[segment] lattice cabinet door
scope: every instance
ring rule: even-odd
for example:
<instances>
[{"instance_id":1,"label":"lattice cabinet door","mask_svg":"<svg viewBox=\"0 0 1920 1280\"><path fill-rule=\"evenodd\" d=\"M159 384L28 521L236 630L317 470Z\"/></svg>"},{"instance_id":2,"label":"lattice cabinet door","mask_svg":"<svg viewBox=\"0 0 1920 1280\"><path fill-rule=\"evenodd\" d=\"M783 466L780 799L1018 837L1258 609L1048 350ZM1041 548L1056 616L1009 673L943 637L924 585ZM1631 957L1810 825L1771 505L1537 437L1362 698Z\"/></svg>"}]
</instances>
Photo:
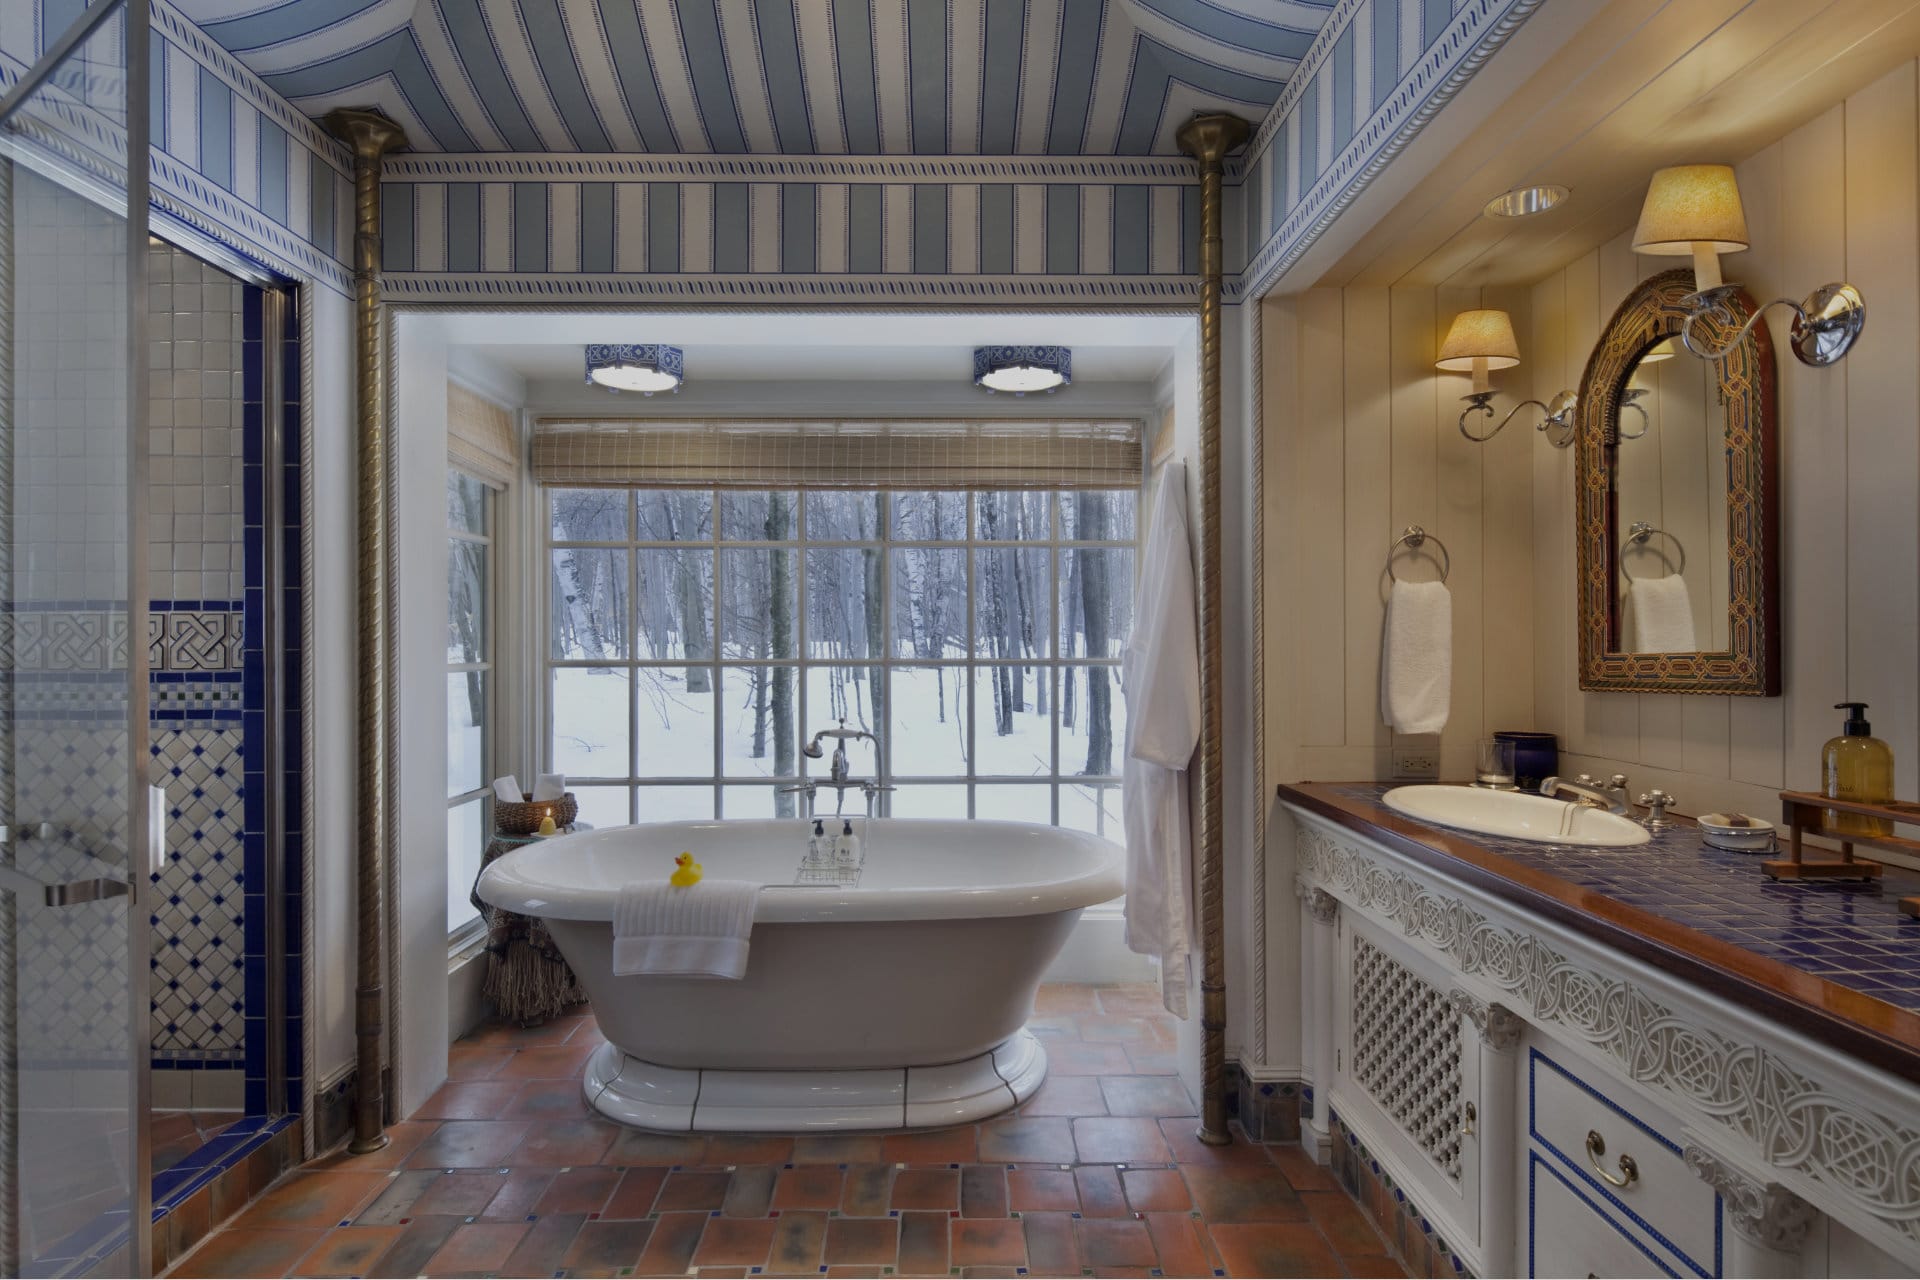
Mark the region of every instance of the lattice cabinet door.
<instances>
[{"instance_id":1,"label":"lattice cabinet door","mask_svg":"<svg viewBox=\"0 0 1920 1280\"><path fill-rule=\"evenodd\" d=\"M1477 1261L1482 1255L1480 1197L1484 1159L1512 1160L1513 1152L1482 1152L1479 1122L1491 1100L1482 1097L1478 1046L1468 1021L1448 998L1451 985L1446 967L1353 914L1342 911L1337 922L1334 1012L1336 1052L1332 1108L1365 1143L1382 1168L1437 1225L1454 1252ZM1493 1105L1511 1107L1514 1100L1505 1097Z\"/></svg>"}]
</instances>

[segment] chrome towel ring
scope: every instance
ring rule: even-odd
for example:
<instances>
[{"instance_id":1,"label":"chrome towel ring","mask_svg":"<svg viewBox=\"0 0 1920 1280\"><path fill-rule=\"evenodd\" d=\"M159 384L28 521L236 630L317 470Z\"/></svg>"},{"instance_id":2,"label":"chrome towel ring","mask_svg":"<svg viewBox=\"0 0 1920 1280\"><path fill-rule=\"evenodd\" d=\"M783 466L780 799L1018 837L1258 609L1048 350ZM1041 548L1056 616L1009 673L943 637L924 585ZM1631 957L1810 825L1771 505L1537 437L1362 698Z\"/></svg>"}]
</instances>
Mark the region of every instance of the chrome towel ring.
<instances>
[{"instance_id":1,"label":"chrome towel ring","mask_svg":"<svg viewBox=\"0 0 1920 1280\"><path fill-rule=\"evenodd\" d=\"M1630 525L1627 538L1622 542L1620 550L1620 572L1629 584L1635 580L1626 567L1625 557L1629 547L1636 546L1644 547L1655 536L1665 537L1671 542L1677 553L1677 565L1673 570L1674 576L1683 576L1686 564L1686 554L1683 545L1677 537L1644 521L1639 521Z\"/></svg>"},{"instance_id":2,"label":"chrome towel ring","mask_svg":"<svg viewBox=\"0 0 1920 1280\"><path fill-rule=\"evenodd\" d=\"M1402 545L1418 550L1430 539L1439 550L1441 560L1441 582L1445 584L1450 574L1450 556L1443 542L1436 536L1428 534L1420 525L1410 525L1390 546L1386 565L1389 578L1395 582L1401 581L1394 572L1393 563L1395 554Z\"/></svg>"}]
</instances>

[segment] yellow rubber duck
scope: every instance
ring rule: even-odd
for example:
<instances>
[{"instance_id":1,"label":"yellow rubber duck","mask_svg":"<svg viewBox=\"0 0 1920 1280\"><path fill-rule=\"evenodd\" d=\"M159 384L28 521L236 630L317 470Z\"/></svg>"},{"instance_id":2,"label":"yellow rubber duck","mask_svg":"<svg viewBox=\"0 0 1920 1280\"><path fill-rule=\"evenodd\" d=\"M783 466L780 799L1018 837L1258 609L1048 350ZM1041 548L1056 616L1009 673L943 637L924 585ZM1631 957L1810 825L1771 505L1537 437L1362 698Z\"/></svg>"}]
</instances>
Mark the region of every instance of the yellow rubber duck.
<instances>
[{"instance_id":1,"label":"yellow rubber duck","mask_svg":"<svg viewBox=\"0 0 1920 1280\"><path fill-rule=\"evenodd\" d=\"M684 852L675 859L676 870L670 875L670 884L677 887L690 887L699 882L703 875L703 867L693 859L691 852Z\"/></svg>"}]
</instances>

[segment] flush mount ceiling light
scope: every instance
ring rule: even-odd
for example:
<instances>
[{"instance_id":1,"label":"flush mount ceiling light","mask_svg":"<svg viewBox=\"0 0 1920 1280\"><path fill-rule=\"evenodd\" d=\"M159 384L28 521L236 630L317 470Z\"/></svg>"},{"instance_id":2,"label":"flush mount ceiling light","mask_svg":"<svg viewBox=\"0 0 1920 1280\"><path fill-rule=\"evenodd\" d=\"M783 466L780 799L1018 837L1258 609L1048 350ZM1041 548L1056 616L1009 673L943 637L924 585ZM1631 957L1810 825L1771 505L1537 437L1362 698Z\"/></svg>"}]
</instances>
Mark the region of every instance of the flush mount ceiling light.
<instances>
[{"instance_id":1,"label":"flush mount ceiling light","mask_svg":"<svg viewBox=\"0 0 1920 1280\"><path fill-rule=\"evenodd\" d=\"M664 391L677 391L684 380L684 358L681 348L663 344L595 344L585 347L586 382L590 385L601 385L613 391L636 391L648 396Z\"/></svg>"},{"instance_id":2,"label":"flush mount ceiling light","mask_svg":"<svg viewBox=\"0 0 1920 1280\"><path fill-rule=\"evenodd\" d=\"M1555 184L1536 184L1512 189L1494 198L1483 207L1483 215L1492 218L1514 219L1542 214L1564 202L1570 196L1570 188Z\"/></svg>"},{"instance_id":3,"label":"flush mount ceiling light","mask_svg":"<svg viewBox=\"0 0 1920 1280\"><path fill-rule=\"evenodd\" d=\"M1034 392L1051 392L1071 383L1071 350L1063 346L986 346L974 350L974 383L992 392L1007 392L1018 395Z\"/></svg>"}]
</instances>

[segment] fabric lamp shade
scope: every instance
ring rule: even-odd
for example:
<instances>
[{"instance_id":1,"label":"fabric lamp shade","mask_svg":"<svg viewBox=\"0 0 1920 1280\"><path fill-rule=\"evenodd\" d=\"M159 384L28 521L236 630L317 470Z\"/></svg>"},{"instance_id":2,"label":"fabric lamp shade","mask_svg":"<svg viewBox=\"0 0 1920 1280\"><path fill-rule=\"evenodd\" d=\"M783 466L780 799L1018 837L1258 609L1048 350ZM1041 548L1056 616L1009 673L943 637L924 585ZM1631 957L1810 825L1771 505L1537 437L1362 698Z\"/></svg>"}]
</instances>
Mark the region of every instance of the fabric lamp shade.
<instances>
[{"instance_id":1,"label":"fabric lamp shade","mask_svg":"<svg viewBox=\"0 0 1920 1280\"><path fill-rule=\"evenodd\" d=\"M1495 309L1476 309L1461 312L1454 318L1438 353L1436 368L1451 372L1475 372L1516 367L1520 362L1518 347L1508 312ZM1476 361L1484 361L1476 370Z\"/></svg>"},{"instance_id":2,"label":"fabric lamp shade","mask_svg":"<svg viewBox=\"0 0 1920 1280\"><path fill-rule=\"evenodd\" d=\"M1716 253L1738 252L1749 248L1748 229L1734 171L1729 165L1706 164L1676 166L1657 170L1652 177L1633 239L1633 249L1640 254L1681 256L1694 253L1697 245L1709 246Z\"/></svg>"}]
</instances>

